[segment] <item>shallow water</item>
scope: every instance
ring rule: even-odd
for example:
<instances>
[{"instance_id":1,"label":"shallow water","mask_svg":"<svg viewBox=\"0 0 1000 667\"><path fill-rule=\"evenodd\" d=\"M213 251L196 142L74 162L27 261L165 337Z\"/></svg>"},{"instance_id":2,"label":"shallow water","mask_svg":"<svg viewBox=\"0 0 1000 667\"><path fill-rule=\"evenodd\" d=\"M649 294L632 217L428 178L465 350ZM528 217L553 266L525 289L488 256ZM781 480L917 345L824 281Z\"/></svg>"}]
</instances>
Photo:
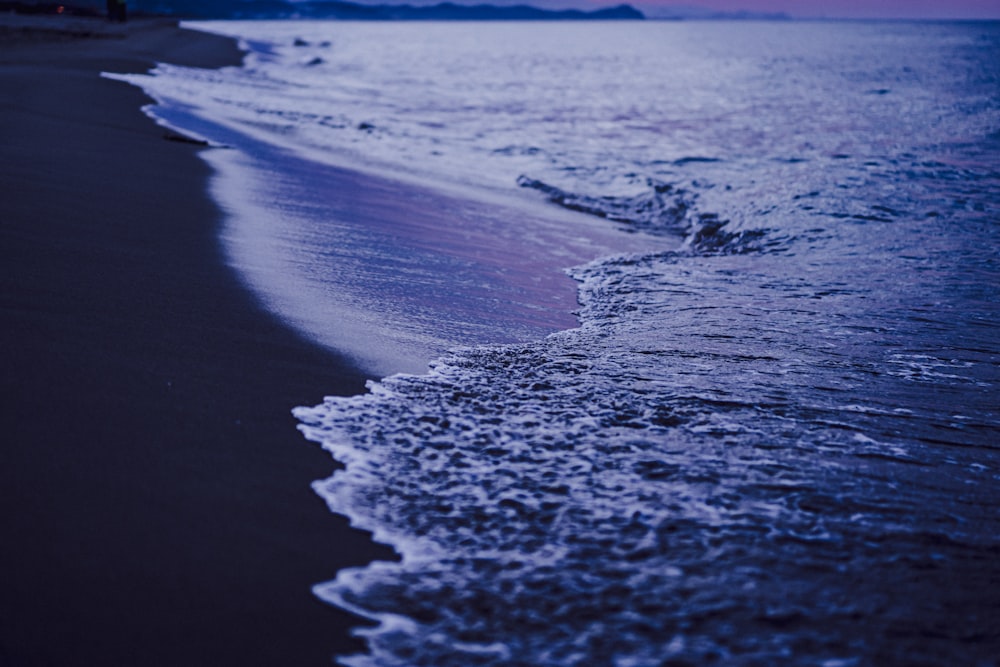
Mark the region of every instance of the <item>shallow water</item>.
<instances>
[{"instance_id":1,"label":"shallow water","mask_svg":"<svg viewBox=\"0 0 1000 667\"><path fill-rule=\"evenodd\" d=\"M418 194L431 184L482 203L504 197L545 220L544 206L564 217L530 249L515 278L555 264L581 225L599 224L632 246L571 269L579 288L579 326L541 337L564 326L558 298L531 327L517 328L532 297L510 298L492 312L500 327L467 327L406 304L397 315L415 335L435 338L425 352L468 343L433 363L430 373L383 378L368 393L295 410L306 436L328 449L346 468L315 486L332 507L398 550L403 560L344 572L315 591L323 599L381 622L365 632L371 652L341 660L348 665L738 665L997 664L1000 609L1000 293L1000 26L993 24L869 23L373 24L213 23L207 28L245 37L255 53L245 69L206 73L163 67L150 79L134 78L165 103L157 113L269 164L248 169L273 176L296 171L255 144L275 146L315 165L272 190L288 194L334 164L391 175ZM303 259L306 280L280 288L307 298L268 301L294 324L304 311L343 313L327 288L356 251L321 234L331 254ZM233 221L252 241L289 228L264 198L248 209L236 188ZM397 249L420 243L439 256L449 236L430 223L405 228ZM303 230L347 217L332 197L309 199ZM393 299L354 302L377 319L422 290L404 279ZM502 214L484 234L520 238L527 218ZM374 215L359 230L375 224L391 249L393 221ZM257 231L240 220L256 214L270 231ZM457 309L479 318L475 300ZM449 309L450 294L427 299ZM299 243L286 257L313 252ZM268 300L273 280L256 288Z\"/></svg>"}]
</instances>

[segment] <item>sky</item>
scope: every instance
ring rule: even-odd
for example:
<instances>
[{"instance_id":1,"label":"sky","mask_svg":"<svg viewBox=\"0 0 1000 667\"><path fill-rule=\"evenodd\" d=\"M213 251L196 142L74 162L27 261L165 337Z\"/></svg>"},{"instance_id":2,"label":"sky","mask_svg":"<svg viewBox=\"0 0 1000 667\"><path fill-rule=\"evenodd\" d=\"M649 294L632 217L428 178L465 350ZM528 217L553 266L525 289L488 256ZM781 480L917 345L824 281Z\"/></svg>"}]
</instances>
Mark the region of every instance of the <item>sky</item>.
<instances>
[{"instance_id":1,"label":"sky","mask_svg":"<svg viewBox=\"0 0 1000 667\"><path fill-rule=\"evenodd\" d=\"M651 10L658 6L673 6L682 5L705 8L720 11L734 11L745 10L769 12L783 12L797 18L938 18L969 19L1000 18L1000 0L636 0L633 4ZM590 6L604 6L617 3L603 0L585 0Z\"/></svg>"}]
</instances>

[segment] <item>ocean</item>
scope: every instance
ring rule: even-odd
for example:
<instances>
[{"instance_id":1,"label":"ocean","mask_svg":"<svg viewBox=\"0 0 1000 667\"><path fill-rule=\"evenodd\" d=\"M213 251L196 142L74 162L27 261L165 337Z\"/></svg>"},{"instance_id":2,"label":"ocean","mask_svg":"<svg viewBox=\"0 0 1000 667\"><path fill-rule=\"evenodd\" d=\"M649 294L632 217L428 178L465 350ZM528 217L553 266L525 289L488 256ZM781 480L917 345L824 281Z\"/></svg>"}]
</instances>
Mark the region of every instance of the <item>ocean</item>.
<instances>
[{"instance_id":1,"label":"ocean","mask_svg":"<svg viewBox=\"0 0 1000 667\"><path fill-rule=\"evenodd\" d=\"M336 513L395 548L402 559L344 571L313 589L318 598L375 622L358 630L369 651L337 659L350 667L519 665L997 665L1000 645L1000 23L816 22L380 23L260 21L195 23L192 27L239 37L250 52L244 67L209 71L160 65L148 76L126 76L158 100L149 112L161 122L217 146L203 155L217 170L211 190L228 217L221 241L234 268L265 305L303 334L347 356L376 378L367 393L294 408L305 437L324 446L345 468L313 486Z\"/></svg>"}]
</instances>

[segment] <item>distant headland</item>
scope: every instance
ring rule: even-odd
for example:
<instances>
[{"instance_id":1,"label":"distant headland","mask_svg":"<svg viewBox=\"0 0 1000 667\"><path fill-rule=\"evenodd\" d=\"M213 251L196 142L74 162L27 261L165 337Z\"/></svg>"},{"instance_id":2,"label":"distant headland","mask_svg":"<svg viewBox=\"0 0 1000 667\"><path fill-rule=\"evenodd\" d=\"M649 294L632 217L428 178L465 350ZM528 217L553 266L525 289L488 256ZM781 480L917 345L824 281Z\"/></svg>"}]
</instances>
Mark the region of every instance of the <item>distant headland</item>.
<instances>
[{"instance_id":1,"label":"distant headland","mask_svg":"<svg viewBox=\"0 0 1000 667\"><path fill-rule=\"evenodd\" d=\"M387 21L504 21L601 20L644 20L645 16L642 12L626 4L590 11L570 9L552 10L526 5L500 6L488 4L468 5L445 2L433 5L389 4L364 4L339 0L308 0L304 2L291 2L284 0L219 0L206 2L201 0L173 0L169 2L144 0L138 3L139 7L157 14L168 14L195 18L230 19L325 19Z\"/></svg>"},{"instance_id":2,"label":"distant headland","mask_svg":"<svg viewBox=\"0 0 1000 667\"><path fill-rule=\"evenodd\" d=\"M411 4L368 4L364 2L341 0L127 0L129 14L133 16L166 16L195 19L320 19L378 21L508 21L665 20L669 21L702 20L790 20L790 16L782 12L719 11L688 5L653 5L644 0L636 0L638 7L625 3L594 10L566 9L549 9L527 4L508 5L502 0L492 0L501 4L469 4L447 1L430 4L434 0L410 0ZM0 12L12 12L22 14L62 14L80 16L103 16L105 0L72 0L68 3L51 0L0 0Z\"/></svg>"}]
</instances>

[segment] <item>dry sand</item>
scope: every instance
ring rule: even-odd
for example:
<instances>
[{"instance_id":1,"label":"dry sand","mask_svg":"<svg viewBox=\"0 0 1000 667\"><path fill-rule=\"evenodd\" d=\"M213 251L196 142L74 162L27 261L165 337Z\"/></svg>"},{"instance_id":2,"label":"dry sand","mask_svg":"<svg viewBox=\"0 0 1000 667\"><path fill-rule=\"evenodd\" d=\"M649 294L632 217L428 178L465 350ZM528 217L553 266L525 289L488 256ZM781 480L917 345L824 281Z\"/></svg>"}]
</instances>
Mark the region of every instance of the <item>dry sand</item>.
<instances>
[{"instance_id":1,"label":"dry sand","mask_svg":"<svg viewBox=\"0 0 1000 667\"><path fill-rule=\"evenodd\" d=\"M361 392L365 377L342 360L300 338L258 306L223 262L216 238L219 213L204 191L209 169L197 157L198 146L172 141L139 110L148 101L138 89L99 76L100 72L142 72L156 61L208 67L239 63L237 47L226 39L180 30L169 21L147 20L117 26L98 19L0 16L0 353L2 357L2 420L0 458L0 665L320 665L359 646L347 633L356 620L313 599L309 586L332 577L338 568L392 555L327 511L308 483L331 473L333 461L298 435L289 408L320 401L324 394Z\"/></svg>"}]
</instances>

